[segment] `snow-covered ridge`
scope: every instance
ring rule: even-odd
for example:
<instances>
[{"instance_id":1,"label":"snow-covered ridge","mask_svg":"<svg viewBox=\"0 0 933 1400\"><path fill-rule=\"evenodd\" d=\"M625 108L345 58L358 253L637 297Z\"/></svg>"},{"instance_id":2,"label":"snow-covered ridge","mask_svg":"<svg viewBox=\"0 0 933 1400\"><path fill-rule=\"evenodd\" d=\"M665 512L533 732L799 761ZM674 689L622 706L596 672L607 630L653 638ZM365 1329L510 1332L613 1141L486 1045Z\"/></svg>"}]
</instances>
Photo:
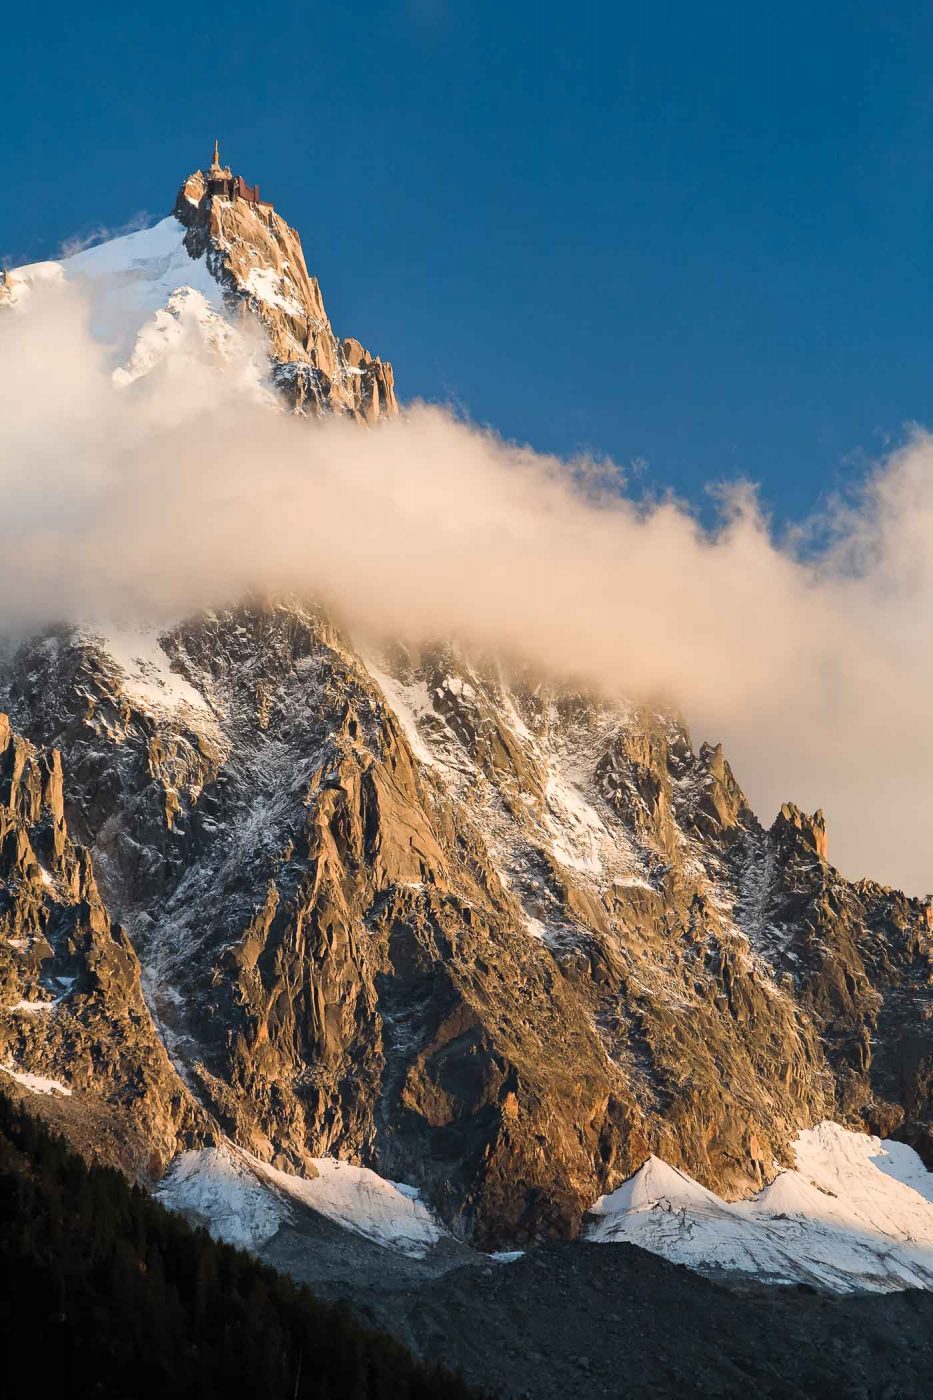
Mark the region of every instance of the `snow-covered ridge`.
<instances>
[{"instance_id":1,"label":"snow-covered ridge","mask_svg":"<svg viewBox=\"0 0 933 1400\"><path fill-rule=\"evenodd\" d=\"M206 258L192 259L184 245L185 230L173 215L149 228L109 240L70 256L11 269L7 276L12 305L25 307L41 285L69 283L86 287L92 296L95 334L104 341L114 334L131 335L150 314L165 305L172 293L184 286L199 292L219 311L223 310L220 288L207 267Z\"/></svg>"},{"instance_id":2,"label":"snow-covered ridge","mask_svg":"<svg viewBox=\"0 0 933 1400\"><path fill-rule=\"evenodd\" d=\"M241 331L230 323L221 289L208 268L206 257L192 258L185 245L185 229L173 215L152 227L106 241L65 258L11 269L3 288L7 301L15 310L27 311L31 302L48 287L70 285L82 290L90 298L92 335L111 350L115 360L114 384L122 389L151 371L155 366L193 345L226 360L240 353L248 362L250 355ZM253 376L258 387L260 371Z\"/></svg>"},{"instance_id":3,"label":"snow-covered ridge","mask_svg":"<svg viewBox=\"0 0 933 1400\"><path fill-rule=\"evenodd\" d=\"M705 1273L737 1273L780 1284L806 1283L841 1293L864 1290L882 1292L914 1287L933 1290L933 1176L909 1146L850 1131L828 1121L800 1134L795 1144L797 1171L783 1171L761 1193L744 1201L729 1204L682 1172L653 1157L616 1191L596 1201L585 1237L594 1242L629 1242Z\"/></svg>"},{"instance_id":4,"label":"snow-covered ridge","mask_svg":"<svg viewBox=\"0 0 933 1400\"><path fill-rule=\"evenodd\" d=\"M273 1237L295 1208L305 1207L366 1238L416 1257L422 1255L447 1234L414 1188L386 1180L371 1170L326 1158L313 1161L318 1176L310 1179L274 1169L231 1143L184 1153L177 1158L157 1193L163 1204L201 1220L216 1237L232 1244L255 1249Z\"/></svg>"},{"instance_id":5,"label":"snow-covered ridge","mask_svg":"<svg viewBox=\"0 0 933 1400\"><path fill-rule=\"evenodd\" d=\"M125 388L153 371L159 364L176 362L181 357L198 357L206 351L216 361L228 363L244 354L243 336L223 318L204 294L188 286L183 286L171 293L164 307L159 308L138 330L132 352L126 364L114 370L113 381L118 388Z\"/></svg>"}]
</instances>

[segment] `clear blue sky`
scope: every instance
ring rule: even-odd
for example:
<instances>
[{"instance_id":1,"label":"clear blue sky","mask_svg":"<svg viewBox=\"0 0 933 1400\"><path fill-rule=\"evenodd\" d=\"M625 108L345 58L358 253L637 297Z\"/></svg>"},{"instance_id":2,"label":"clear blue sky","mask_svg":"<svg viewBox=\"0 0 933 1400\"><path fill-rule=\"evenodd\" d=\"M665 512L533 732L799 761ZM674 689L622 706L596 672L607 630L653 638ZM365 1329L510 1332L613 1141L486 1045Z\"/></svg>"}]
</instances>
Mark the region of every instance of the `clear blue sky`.
<instances>
[{"instance_id":1,"label":"clear blue sky","mask_svg":"<svg viewBox=\"0 0 933 1400\"><path fill-rule=\"evenodd\" d=\"M855 0L770 4L388 0L344 6L293 2L200 6L164 0L159 4L19 7L3 24L1 256L10 263L51 256L68 236L168 212L183 175L206 160L216 133L224 156L299 228L338 333L355 335L394 362L401 396L448 400L509 436L561 454L587 448L625 463L645 459L644 482L702 500L704 482L743 474L757 480L780 519L797 519L899 437L907 421L933 422L931 183L933 179L933 5Z\"/></svg>"}]
</instances>

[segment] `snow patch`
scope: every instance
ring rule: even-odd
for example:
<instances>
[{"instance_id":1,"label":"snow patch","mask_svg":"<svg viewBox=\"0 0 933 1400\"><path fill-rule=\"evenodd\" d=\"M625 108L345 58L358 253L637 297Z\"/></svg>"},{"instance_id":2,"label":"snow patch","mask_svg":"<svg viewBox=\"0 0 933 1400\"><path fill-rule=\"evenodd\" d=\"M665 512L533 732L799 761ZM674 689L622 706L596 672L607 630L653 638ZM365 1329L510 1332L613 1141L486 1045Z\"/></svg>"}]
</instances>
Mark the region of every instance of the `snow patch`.
<instances>
[{"instance_id":1,"label":"snow patch","mask_svg":"<svg viewBox=\"0 0 933 1400\"><path fill-rule=\"evenodd\" d=\"M123 673L123 688L128 696L148 708L175 710L181 707L204 711L210 710L203 696L179 673L172 669L169 657L161 646L156 629L129 629L116 626L96 624L82 629L85 637L102 648Z\"/></svg>"},{"instance_id":2,"label":"snow patch","mask_svg":"<svg viewBox=\"0 0 933 1400\"><path fill-rule=\"evenodd\" d=\"M608 831L596 811L577 789L565 781L552 769L548 776L546 790L547 811L546 822L552 837L552 848L555 856L561 864L583 872L595 875L603 873L604 865L602 854L603 845L611 841Z\"/></svg>"},{"instance_id":3,"label":"snow patch","mask_svg":"<svg viewBox=\"0 0 933 1400\"><path fill-rule=\"evenodd\" d=\"M244 281L245 288L252 296L268 305L274 306L289 315L305 319L306 314L302 305L293 297L287 294L287 282L271 268L251 268Z\"/></svg>"},{"instance_id":4,"label":"snow patch","mask_svg":"<svg viewBox=\"0 0 933 1400\"><path fill-rule=\"evenodd\" d=\"M9 1007L10 1011L28 1015L35 1015L49 1012L57 1006L62 998L58 998L50 1001L38 1001L26 999L21 999Z\"/></svg>"},{"instance_id":5,"label":"snow patch","mask_svg":"<svg viewBox=\"0 0 933 1400\"><path fill-rule=\"evenodd\" d=\"M421 736L417 722L418 717L434 712L431 698L423 681L419 681L406 687L378 667L372 658L363 655L364 665L383 693L389 707L395 715L412 750L419 761L427 766L435 766L435 759Z\"/></svg>"},{"instance_id":6,"label":"snow patch","mask_svg":"<svg viewBox=\"0 0 933 1400\"><path fill-rule=\"evenodd\" d=\"M57 1080L19 1070L8 1064L0 1065L0 1070L32 1093L43 1095L57 1095L68 1097L72 1096L72 1089Z\"/></svg>"}]
</instances>

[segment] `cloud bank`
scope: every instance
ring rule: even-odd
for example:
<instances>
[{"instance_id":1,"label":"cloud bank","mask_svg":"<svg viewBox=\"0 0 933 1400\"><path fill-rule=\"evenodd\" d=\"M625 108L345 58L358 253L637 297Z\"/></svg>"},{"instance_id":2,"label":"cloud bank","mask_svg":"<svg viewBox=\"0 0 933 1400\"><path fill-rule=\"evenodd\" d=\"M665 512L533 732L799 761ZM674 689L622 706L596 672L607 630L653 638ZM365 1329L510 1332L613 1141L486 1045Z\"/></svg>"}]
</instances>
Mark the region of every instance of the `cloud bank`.
<instances>
[{"instance_id":1,"label":"cloud bank","mask_svg":"<svg viewBox=\"0 0 933 1400\"><path fill-rule=\"evenodd\" d=\"M115 388L111 354L90 334L87 308L73 287L36 297L27 314L0 314L0 627L14 633L54 620L139 615L169 619L257 588L327 596L353 626L419 640L454 634L475 645L500 649L624 696L667 700L687 717L696 739L722 740L739 780L766 822L783 799L827 812L832 858L851 877L868 875L922 894L933 887L933 729L930 634L933 621L933 439L920 432L875 471L858 500L835 508L817 554L775 539L747 487L724 494L722 521L707 531L677 502L643 503L588 488L585 469L507 444L434 408L416 407L373 433L336 421L315 425L272 411L255 388L254 358L229 352L222 364L192 328L174 327L172 352L131 385Z\"/></svg>"}]
</instances>

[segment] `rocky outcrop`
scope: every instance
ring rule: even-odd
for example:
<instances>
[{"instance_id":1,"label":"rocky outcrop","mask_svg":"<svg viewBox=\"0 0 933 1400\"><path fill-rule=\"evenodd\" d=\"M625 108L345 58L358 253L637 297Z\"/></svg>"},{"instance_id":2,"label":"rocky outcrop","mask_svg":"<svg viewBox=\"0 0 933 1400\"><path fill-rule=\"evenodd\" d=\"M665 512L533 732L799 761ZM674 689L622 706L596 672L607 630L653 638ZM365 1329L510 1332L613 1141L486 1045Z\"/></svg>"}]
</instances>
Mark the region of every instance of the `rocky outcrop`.
<instances>
[{"instance_id":1,"label":"rocky outcrop","mask_svg":"<svg viewBox=\"0 0 933 1400\"><path fill-rule=\"evenodd\" d=\"M84 1149L118 1162L137 1177L158 1177L183 1140L199 1140L206 1124L173 1068L152 1023L141 993L139 961L125 932L110 917L98 891L89 851L71 841L64 812L62 764L58 752L42 753L11 731L7 715L0 713L0 1062L4 1090L38 1088L47 1111L60 1115Z\"/></svg>"},{"instance_id":2,"label":"rocky outcrop","mask_svg":"<svg viewBox=\"0 0 933 1400\"><path fill-rule=\"evenodd\" d=\"M931 1163L930 1125L933 1120L933 994L933 946L926 904L870 881L847 882L828 864L822 814L810 819L784 807L768 835L768 867L759 889L757 926L776 973L793 991L796 1001L817 1027L834 1075L837 1114L909 1142Z\"/></svg>"},{"instance_id":3,"label":"rocky outcrop","mask_svg":"<svg viewBox=\"0 0 933 1400\"><path fill-rule=\"evenodd\" d=\"M273 381L297 411L318 414L330 412L346 415L371 425L398 412L392 366L367 352L356 339L336 337L326 313L318 281L308 273L299 235L280 217L271 204L241 197L233 192L238 186L227 168L189 175L178 194L174 213L187 230L186 243L193 258L205 255L211 272L223 289L229 310L249 312L262 324L269 339Z\"/></svg>"},{"instance_id":4,"label":"rocky outcrop","mask_svg":"<svg viewBox=\"0 0 933 1400\"><path fill-rule=\"evenodd\" d=\"M203 615L165 634L161 645L182 689L163 703L136 692L101 638L62 633L29 643L7 671L8 705L32 741L61 749L65 813L88 844L107 899L141 957L149 1007L208 1118L255 1154L296 1171L329 1152L420 1186L457 1233L487 1245L574 1233L585 1208L654 1152L725 1195L760 1187L800 1128L827 1116L920 1141L930 1120L930 926L926 906L874 885L846 883L827 862L823 821L784 807L770 831L759 825L718 747L696 750L675 718L560 691L443 648L415 655L396 647L366 661L320 612L286 599Z\"/></svg>"}]
</instances>

